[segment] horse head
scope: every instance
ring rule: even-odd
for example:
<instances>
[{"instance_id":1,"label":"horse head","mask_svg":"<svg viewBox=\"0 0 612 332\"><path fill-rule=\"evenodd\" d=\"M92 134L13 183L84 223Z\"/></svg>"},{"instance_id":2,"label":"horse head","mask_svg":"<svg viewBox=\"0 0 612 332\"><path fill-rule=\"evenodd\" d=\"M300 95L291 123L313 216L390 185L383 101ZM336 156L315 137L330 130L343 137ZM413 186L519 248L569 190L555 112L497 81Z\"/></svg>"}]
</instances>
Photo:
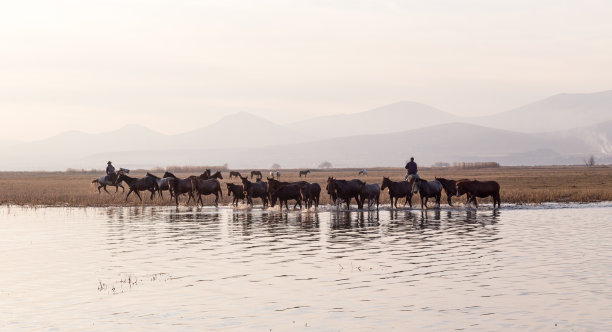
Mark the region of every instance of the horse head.
<instances>
[{"instance_id":1,"label":"horse head","mask_svg":"<svg viewBox=\"0 0 612 332\"><path fill-rule=\"evenodd\" d=\"M172 173L168 171L167 171L163 174L163 178L176 178L176 176Z\"/></svg>"}]
</instances>

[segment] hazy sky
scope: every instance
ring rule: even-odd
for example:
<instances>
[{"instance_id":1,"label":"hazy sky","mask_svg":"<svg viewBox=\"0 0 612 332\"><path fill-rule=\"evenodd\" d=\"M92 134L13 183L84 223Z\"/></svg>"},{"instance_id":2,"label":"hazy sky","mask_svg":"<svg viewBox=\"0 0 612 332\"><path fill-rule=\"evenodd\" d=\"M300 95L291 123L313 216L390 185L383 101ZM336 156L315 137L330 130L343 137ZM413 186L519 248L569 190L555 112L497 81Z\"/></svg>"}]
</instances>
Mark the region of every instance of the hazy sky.
<instances>
[{"instance_id":1,"label":"hazy sky","mask_svg":"<svg viewBox=\"0 0 612 332\"><path fill-rule=\"evenodd\" d=\"M402 100L418 101L456 114L479 115L500 112L561 92L592 92L612 89L612 1L517 1L454 1L335 1L331 0L285 1L151 1L44 1L4 1L0 6L0 108L3 122L0 140L11 139L29 140L46 137L68 129L99 132L118 128L127 123L138 123L166 133L175 133L206 125L229 113L248 111L281 123L318 115L361 111Z\"/></svg>"}]
</instances>

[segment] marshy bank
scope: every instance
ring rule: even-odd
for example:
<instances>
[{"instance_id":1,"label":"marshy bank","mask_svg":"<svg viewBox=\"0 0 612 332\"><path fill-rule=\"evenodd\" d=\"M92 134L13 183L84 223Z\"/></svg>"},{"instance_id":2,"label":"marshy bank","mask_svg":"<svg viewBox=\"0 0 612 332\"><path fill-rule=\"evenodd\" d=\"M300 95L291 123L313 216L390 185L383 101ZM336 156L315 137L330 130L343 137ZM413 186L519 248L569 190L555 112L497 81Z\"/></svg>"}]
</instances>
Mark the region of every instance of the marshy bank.
<instances>
[{"instance_id":1,"label":"marshy bank","mask_svg":"<svg viewBox=\"0 0 612 332\"><path fill-rule=\"evenodd\" d=\"M524 204L538 204L548 202L591 202L612 201L612 167L557 166L555 167L509 167L470 169L444 168L421 168L420 172L421 178L432 179L437 176L452 179L460 179L495 180L501 185L501 195L502 203ZM78 172L0 172L0 204L58 206L80 206L84 207L109 206L137 206L141 205L164 206L175 205L166 191L163 199L157 196L151 202L148 192L144 194L142 204L137 197L130 196L129 200L125 202L125 193L116 193L113 187L107 188L112 194L99 194L96 186L90 183L94 179L104 174L102 173ZM367 183L381 183L383 175L395 181L403 180L405 172L404 168L370 168L367 177L358 175L359 169L346 169L312 170L305 180L311 182L318 182L324 189L328 177L332 176L339 179L359 178ZM223 188L223 197L220 204L227 205L232 201L227 196L226 183L240 183L239 178L229 179L228 172L223 172L224 179L220 180ZM281 181L304 180L298 176L298 170L281 170ZM330 204L329 196L323 190L321 194L321 204ZM136 177L145 176L146 170L134 170L129 174ZM389 197L387 191L381 194L381 204L389 204ZM465 203L466 197L453 198L453 202ZM179 177L187 177L196 173L175 173ZM417 206L419 198L417 194L413 198L413 205ZM212 204L212 199L207 196L206 204ZM478 202L491 203L488 198ZM181 204L186 204L186 198L181 200ZM246 174L247 170L239 170L242 174ZM442 202L447 202L443 193ZM265 178L267 172L262 172Z\"/></svg>"}]
</instances>

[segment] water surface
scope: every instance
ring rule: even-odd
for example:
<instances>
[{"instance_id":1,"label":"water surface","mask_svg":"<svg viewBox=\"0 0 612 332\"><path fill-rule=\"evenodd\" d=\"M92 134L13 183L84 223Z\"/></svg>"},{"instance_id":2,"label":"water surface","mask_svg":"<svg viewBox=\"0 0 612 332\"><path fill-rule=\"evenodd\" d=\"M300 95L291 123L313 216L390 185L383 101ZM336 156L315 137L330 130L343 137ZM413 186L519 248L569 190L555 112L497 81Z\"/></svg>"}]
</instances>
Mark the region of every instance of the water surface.
<instances>
[{"instance_id":1,"label":"water surface","mask_svg":"<svg viewBox=\"0 0 612 332\"><path fill-rule=\"evenodd\" d=\"M318 212L283 212L259 209L203 208L28 208L0 207L0 247L2 270L0 277L0 329L13 331L34 330L123 330L127 331L232 329L261 331L316 330L327 331L394 330L612 330L612 228L611 223L612 207L603 205L586 206L468 210L461 208L437 211L410 210L369 212L322 211Z\"/></svg>"}]
</instances>

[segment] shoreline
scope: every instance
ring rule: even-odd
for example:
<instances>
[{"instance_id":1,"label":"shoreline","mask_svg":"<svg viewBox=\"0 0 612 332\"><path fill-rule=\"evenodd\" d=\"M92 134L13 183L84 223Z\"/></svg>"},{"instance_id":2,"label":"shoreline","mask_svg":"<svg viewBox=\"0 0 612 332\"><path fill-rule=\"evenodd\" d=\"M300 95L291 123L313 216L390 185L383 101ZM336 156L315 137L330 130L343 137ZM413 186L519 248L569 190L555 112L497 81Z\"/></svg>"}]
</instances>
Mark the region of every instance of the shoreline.
<instances>
[{"instance_id":1,"label":"shoreline","mask_svg":"<svg viewBox=\"0 0 612 332\"><path fill-rule=\"evenodd\" d=\"M502 208L504 204L536 204L559 203L571 204L603 202L612 201L612 167L559 166L551 167L514 167L508 167L473 169L445 169L423 168L419 172L422 178L433 180L435 176L450 179L463 179L494 180L500 183ZM112 187L108 188L110 194L103 192L99 194L97 188L91 181L103 174L64 172L0 172L0 205L78 207L134 206L175 206L174 201L169 199L169 193L165 191L163 200L156 195L153 201L149 200L150 192L142 192L143 203L133 194L126 203L120 187L117 194ZM357 169L344 169L314 170L305 180L319 183L322 189L320 200L321 205L329 204L330 200L325 190L326 183L329 176L340 179L359 179L368 183L376 183L381 185L383 176L395 181L402 181L406 170L399 168L370 168L368 176L357 176ZM220 180L223 196L219 201L219 205L228 205L231 201L227 194L226 183L239 183L239 178L228 179L228 172L223 172L224 179ZM295 170L281 170L281 180L290 182L304 180L300 178ZM386 190L381 192L380 205L389 204L389 196ZM214 200L214 196L202 196L206 206L210 206ZM420 208L420 197L414 194L412 201L413 206ZM453 197L453 204L463 204L467 199L463 196L459 198ZM146 170L134 170L131 175L138 177L145 175ZM490 199L478 199L479 205L490 203ZM445 193L442 193L441 203L444 207L447 203ZM185 173L176 173L180 177L186 177L193 174ZM186 198L181 198L179 206L185 206ZM260 199L254 199L255 204L261 204ZM402 198L398 204L404 204ZM188 205L194 208L193 202Z\"/></svg>"}]
</instances>

